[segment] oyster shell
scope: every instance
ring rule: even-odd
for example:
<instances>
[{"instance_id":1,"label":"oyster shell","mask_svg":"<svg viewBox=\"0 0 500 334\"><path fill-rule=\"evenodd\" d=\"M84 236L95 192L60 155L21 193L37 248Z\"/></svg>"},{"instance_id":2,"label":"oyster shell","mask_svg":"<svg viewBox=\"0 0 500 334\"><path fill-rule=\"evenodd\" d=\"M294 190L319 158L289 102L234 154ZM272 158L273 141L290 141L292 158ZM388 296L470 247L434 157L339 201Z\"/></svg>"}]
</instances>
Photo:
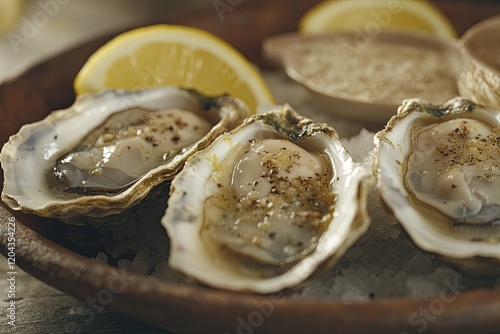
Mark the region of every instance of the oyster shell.
<instances>
[{"instance_id":1,"label":"oyster shell","mask_svg":"<svg viewBox=\"0 0 500 334\"><path fill-rule=\"evenodd\" d=\"M461 38L458 45L464 59L464 65L462 70L458 79L458 86L460 94L471 99L477 103L491 107L496 109L500 109L500 57L498 56L500 53L500 14L482 21L469 28Z\"/></svg>"},{"instance_id":2,"label":"oyster shell","mask_svg":"<svg viewBox=\"0 0 500 334\"><path fill-rule=\"evenodd\" d=\"M369 221L366 209L367 170L353 161L340 142L334 129L300 116L288 107L282 109L256 115L234 130L221 136L206 149L198 152L189 159L184 168L173 180L168 206L162 221L171 239L170 266L206 284L223 289L269 293L300 284L321 267L330 268L368 227Z\"/></svg>"},{"instance_id":3,"label":"oyster shell","mask_svg":"<svg viewBox=\"0 0 500 334\"><path fill-rule=\"evenodd\" d=\"M379 190L384 201L416 244L424 250L435 253L470 268L472 263L462 262L473 257L478 267L500 266L500 111L474 104L465 98L455 98L441 105L432 105L417 99L406 100L384 130L377 133L375 140L376 150L374 165L377 173Z\"/></svg>"},{"instance_id":4,"label":"oyster shell","mask_svg":"<svg viewBox=\"0 0 500 334\"><path fill-rule=\"evenodd\" d=\"M162 87L149 90L135 91L110 90L100 94L80 96L72 107L54 112L41 121L25 126L4 145L0 156L5 179L2 200L13 209L48 217L60 218L70 223L99 225L120 223L127 218L127 213L154 188L173 178L183 165L186 159L196 151L205 147L219 135L239 125L248 114L247 108L237 99L227 96L208 98L194 91L173 87Z\"/></svg>"}]
</instances>

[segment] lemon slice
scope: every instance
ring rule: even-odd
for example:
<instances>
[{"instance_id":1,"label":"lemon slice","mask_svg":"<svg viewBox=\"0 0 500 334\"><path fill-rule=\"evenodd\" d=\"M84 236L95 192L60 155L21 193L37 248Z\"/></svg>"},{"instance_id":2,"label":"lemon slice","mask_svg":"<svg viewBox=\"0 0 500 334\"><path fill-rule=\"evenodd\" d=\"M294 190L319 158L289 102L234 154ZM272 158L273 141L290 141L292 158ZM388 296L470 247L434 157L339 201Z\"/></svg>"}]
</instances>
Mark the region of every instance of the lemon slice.
<instances>
[{"instance_id":1,"label":"lemon slice","mask_svg":"<svg viewBox=\"0 0 500 334\"><path fill-rule=\"evenodd\" d=\"M383 29L389 28L396 29L410 29L422 31L446 38L456 38L457 34L453 26L445 15L433 4L424 0L415 1L411 0L390 1L380 0L335 0L321 2L306 12L301 19L298 30L302 33L318 33L339 30L355 30L363 34L372 35Z\"/></svg>"},{"instance_id":2,"label":"lemon slice","mask_svg":"<svg viewBox=\"0 0 500 334\"><path fill-rule=\"evenodd\" d=\"M269 89L260 74L246 58L225 41L203 30L186 26L168 25L155 25L128 31L114 38L95 52L88 60L78 74L74 83L75 92L79 94L98 91L104 88L143 89L166 85L173 85L195 89L209 96L228 93L243 100L254 113L260 104L270 104L274 103Z\"/></svg>"},{"instance_id":3,"label":"lemon slice","mask_svg":"<svg viewBox=\"0 0 500 334\"><path fill-rule=\"evenodd\" d=\"M0 0L0 33L4 33L7 32L13 28L21 17L25 6L24 1L20 0L12 1L14 0Z\"/></svg>"}]
</instances>

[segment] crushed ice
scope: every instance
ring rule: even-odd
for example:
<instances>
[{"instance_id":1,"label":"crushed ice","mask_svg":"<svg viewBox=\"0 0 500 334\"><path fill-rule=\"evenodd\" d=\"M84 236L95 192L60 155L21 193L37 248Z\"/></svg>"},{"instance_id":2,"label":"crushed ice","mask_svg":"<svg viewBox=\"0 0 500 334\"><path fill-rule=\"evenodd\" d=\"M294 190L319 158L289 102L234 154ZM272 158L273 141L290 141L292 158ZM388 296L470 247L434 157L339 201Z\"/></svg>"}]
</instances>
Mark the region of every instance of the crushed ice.
<instances>
[{"instance_id":1,"label":"crushed ice","mask_svg":"<svg viewBox=\"0 0 500 334\"><path fill-rule=\"evenodd\" d=\"M379 298L403 297L428 297L437 296L448 291L455 285L463 289L472 289L480 287L500 289L500 278L494 277L487 278L466 276L438 259L434 255L423 252L415 246L394 218L386 212L375 189L371 189L368 200L368 210L373 222L370 229L347 251L345 255L330 272L312 279L291 293L292 298L332 299L347 301L367 300ZM165 208L145 207L133 222L109 228L100 232L100 243L105 247L94 256L96 261L107 263L135 272L177 282L190 282L188 279L170 269L168 265L169 240L159 221ZM279 104L287 103L302 115L333 126L338 132L343 143L355 160L366 164L367 169L373 147L373 132L356 123L346 120L337 119L317 108L306 90L285 77L281 72L265 74L265 78ZM67 238L78 243L78 231L70 229Z\"/></svg>"}]
</instances>

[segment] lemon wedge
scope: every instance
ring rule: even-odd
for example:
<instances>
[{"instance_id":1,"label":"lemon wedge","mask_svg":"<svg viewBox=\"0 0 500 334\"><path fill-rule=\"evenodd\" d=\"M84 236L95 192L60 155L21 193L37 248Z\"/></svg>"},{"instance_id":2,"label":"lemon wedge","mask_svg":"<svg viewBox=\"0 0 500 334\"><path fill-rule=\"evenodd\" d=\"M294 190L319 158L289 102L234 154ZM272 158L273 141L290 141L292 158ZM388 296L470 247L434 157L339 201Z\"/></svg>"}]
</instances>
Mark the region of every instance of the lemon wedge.
<instances>
[{"instance_id":1,"label":"lemon wedge","mask_svg":"<svg viewBox=\"0 0 500 334\"><path fill-rule=\"evenodd\" d=\"M12 29L16 25L18 21L21 17L25 6L24 1L20 0L12 1L14 0L0 0L0 33L5 33Z\"/></svg>"},{"instance_id":2,"label":"lemon wedge","mask_svg":"<svg viewBox=\"0 0 500 334\"><path fill-rule=\"evenodd\" d=\"M74 81L75 92L79 94L98 91L104 88L117 88L135 90L167 85L172 85L195 89L209 96L227 93L242 99L254 113L261 104L274 104L272 94L257 69L240 53L225 41L206 31L192 27L173 25L154 25L136 29L120 34L96 51L83 66Z\"/></svg>"},{"instance_id":3,"label":"lemon wedge","mask_svg":"<svg viewBox=\"0 0 500 334\"><path fill-rule=\"evenodd\" d=\"M387 28L396 29L412 29L430 33L445 38L456 38L457 34L453 26L439 8L425 0L401 0L397 1L381 0L333 0L329 1L323 1L313 7L302 16L299 25L299 32L304 33L317 33L342 30L355 30L370 35Z\"/></svg>"}]
</instances>

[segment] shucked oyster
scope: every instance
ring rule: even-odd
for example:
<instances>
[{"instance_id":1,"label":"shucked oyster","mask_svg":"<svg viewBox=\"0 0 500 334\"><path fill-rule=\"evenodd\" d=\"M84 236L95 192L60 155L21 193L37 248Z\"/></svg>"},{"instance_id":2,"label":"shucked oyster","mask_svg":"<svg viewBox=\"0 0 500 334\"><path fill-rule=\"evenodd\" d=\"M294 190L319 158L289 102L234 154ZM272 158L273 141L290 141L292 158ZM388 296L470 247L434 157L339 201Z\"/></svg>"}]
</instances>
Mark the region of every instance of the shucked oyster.
<instances>
[{"instance_id":1,"label":"shucked oyster","mask_svg":"<svg viewBox=\"0 0 500 334\"><path fill-rule=\"evenodd\" d=\"M481 261L491 263L498 267L500 258L500 112L492 109L483 107L461 98L455 98L440 106L428 104L420 100L407 100L387 125L385 129L377 134L376 141L377 150L375 166L378 174L381 196L416 244L425 250L439 254L451 259L469 259L474 257L491 258L496 260Z\"/></svg>"},{"instance_id":2,"label":"shucked oyster","mask_svg":"<svg viewBox=\"0 0 500 334\"><path fill-rule=\"evenodd\" d=\"M247 109L239 100L226 96L207 98L196 92L173 87L163 87L150 90L129 92L123 91L107 91L101 94L81 96L71 108L51 113L46 119L23 127L2 149L1 162L5 177L5 182L2 198L11 208L48 217L55 217L76 223L90 223L98 225L109 223L117 223L126 218L125 214L117 215L130 208L141 200L156 186L172 178L180 169L188 156L206 146L220 134L240 124L247 115Z\"/></svg>"},{"instance_id":3,"label":"shucked oyster","mask_svg":"<svg viewBox=\"0 0 500 334\"><path fill-rule=\"evenodd\" d=\"M173 180L167 211L162 221L171 239L170 266L204 283L224 289L253 291L261 293L268 293L295 286L306 279L319 267L332 265L369 226L365 203L365 185L366 171L353 161L338 139L333 129L300 116L287 107L281 110L260 114L249 119L241 126L221 136L206 149L198 152L188 160L184 168Z\"/></svg>"}]
</instances>

